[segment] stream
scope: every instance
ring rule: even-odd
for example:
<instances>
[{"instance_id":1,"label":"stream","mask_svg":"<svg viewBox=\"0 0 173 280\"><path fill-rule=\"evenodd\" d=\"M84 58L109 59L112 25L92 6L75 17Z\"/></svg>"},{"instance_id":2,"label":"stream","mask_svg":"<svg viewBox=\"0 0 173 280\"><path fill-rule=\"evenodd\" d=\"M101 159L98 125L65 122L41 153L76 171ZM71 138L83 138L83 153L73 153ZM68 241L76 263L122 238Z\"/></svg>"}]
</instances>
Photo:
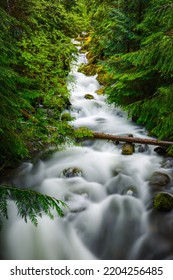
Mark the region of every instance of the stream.
<instances>
[{"instance_id":1,"label":"stream","mask_svg":"<svg viewBox=\"0 0 173 280\"><path fill-rule=\"evenodd\" d=\"M9 201L9 220L5 221L2 231L3 247L3 259L30 259L35 260L39 259L72 260L103 259L107 260L154 259L173 259L173 212L158 212L152 208L153 194L149 181L153 173L157 171L164 172L172 178L172 169L162 165L165 159L154 152L154 145L141 152L141 145L135 144L135 152L131 155L122 155L122 145L104 140L88 140L76 146L71 146L62 151L55 152L48 160L40 160L35 164L31 162L26 162L21 165L12 179L12 184L35 190L62 200L70 207L63 209L65 215L62 219L55 214L54 220L50 220L46 215L39 219L37 227L17 216L17 210L13 201ZM87 76L77 71L80 63L87 63L86 54L79 52L78 59L73 65L69 77L68 86L71 92L71 105L69 111L74 119L71 123L74 127L86 127L94 131L120 135L126 135L131 134L135 137L147 138L147 131L142 127L137 125L127 118L126 113L112 105L107 104L105 96L96 93L100 86L95 76ZM93 99L86 99L85 94L91 94ZM173 188L170 184L168 192L173 193ZM164 186L163 191L168 190Z\"/></svg>"}]
</instances>

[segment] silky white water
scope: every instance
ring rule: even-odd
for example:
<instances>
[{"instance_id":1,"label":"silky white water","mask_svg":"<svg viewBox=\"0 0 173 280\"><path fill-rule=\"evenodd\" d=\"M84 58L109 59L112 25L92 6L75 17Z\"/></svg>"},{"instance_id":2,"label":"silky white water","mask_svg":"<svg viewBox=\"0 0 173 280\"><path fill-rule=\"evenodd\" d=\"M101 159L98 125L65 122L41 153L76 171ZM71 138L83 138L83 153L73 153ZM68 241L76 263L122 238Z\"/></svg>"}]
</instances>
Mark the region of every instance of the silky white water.
<instances>
[{"instance_id":1,"label":"silky white water","mask_svg":"<svg viewBox=\"0 0 173 280\"><path fill-rule=\"evenodd\" d=\"M111 259L144 259L173 258L173 243L170 237L172 230L172 216L167 213L168 224L166 224L170 236L160 230L158 225L159 221L164 224L162 216L152 218L152 198L148 181L153 172L160 169L162 158L155 153L152 146L144 153L137 152L139 144L135 146L135 154L128 156L122 155L120 146L108 141L88 140L81 145L67 148L63 151L57 152L48 160L40 161L35 165L29 162L24 163L19 169L11 182L15 185L33 189L48 195L53 196L66 202L69 208L63 209L65 214L64 218L59 218L56 213L53 221L46 216L38 219L39 223L37 228L29 222L27 223L17 216L17 211L13 202L9 201L9 221L4 221L3 234L3 251L4 259ZM68 86L71 92L71 102L70 113L76 119L70 123L75 127L87 127L95 131L121 135L133 134L134 137L147 137L145 129L141 128L127 119L126 114L119 109L107 104L105 96L97 95L96 90L100 88L95 76L88 77L78 71L78 66L82 63L87 63L86 54L79 54L78 61L73 67L69 76L73 78L73 83L70 78ZM76 168L82 172L74 177L70 176L66 178L63 171L69 168ZM85 94L92 94L95 99L89 100L84 98Z\"/></svg>"}]
</instances>

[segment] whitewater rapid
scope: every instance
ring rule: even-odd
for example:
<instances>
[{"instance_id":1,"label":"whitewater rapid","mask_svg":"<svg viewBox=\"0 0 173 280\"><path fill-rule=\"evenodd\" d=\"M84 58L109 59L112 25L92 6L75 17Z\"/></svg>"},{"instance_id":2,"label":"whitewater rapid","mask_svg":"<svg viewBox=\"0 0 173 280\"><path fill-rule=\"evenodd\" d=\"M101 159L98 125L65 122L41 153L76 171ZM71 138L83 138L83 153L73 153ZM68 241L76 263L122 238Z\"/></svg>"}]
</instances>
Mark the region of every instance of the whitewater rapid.
<instances>
[{"instance_id":1,"label":"whitewater rapid","mask_svg":"<svg viewBox=\"0 0 173 280\"><path fill-rule=\"evenodd\" d=\"M5 221L2 233L3 239L4 259L55 259L59 260L66 259L70 260L75 259L135 259L170 258L172 250L170 239L159 233L156 226L157 218L151 222L152 204L152 197L148 182L153 172L161 169L162 158L155 153L152 146L144 153L138 151L139 145L135 145L135 153L128 156L122 155L121 146L111 142L100 140L88 140L77 146L68 147L64 150L56 152L47 160L40 160L35 164L26 161L16 172L15 176L12 180L12 184L35 190L62 200L69 206L63 209L65 215L61 219L56 213L53 221L47 217L39 218L37 228L29 222L25 223L21 218L17 216L17 211L13 201L9 201L9 220ZM77 61L73 65L69 77L68 87L71 93L71 105L69 111L74 120L69 123L75 127L86 127L95 131L121 135L133 134L134 137L148 137L146 130L130 121L121 109L107 104L105 95L99 95L95 92L101 87L95 76L88 77L77 70L81 63L87 63L86 54L79 53ZM63 172L71 168L79 170L77 175L66 178ZM93 94L93 100L86 100L85 94Z\"/></svg>"}]
</instances>

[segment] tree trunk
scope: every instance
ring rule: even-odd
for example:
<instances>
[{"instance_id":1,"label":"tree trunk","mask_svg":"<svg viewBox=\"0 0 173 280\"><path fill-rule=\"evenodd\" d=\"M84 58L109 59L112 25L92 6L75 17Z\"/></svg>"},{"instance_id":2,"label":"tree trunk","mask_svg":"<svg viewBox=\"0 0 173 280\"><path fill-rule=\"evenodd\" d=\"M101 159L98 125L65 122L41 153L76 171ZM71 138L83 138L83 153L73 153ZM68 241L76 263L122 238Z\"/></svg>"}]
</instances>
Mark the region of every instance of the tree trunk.
<instances>
[{"instance_id":1,"label":"tree trunk","mask_svg":"<svg viewBox=\"0 0 173 280\"><path fill-rule=\"evenodd\" d=\"M155 145L169 147L171 145L173 145L173 142L167 141L162 141L154 139L140 138L125 136L119 136L108 134L101 133L95 132L93 132L93 137L90 139L101 139L115 141L119 141L133 143L138 143L142 144Z\"/></svg>"}]
</instances>

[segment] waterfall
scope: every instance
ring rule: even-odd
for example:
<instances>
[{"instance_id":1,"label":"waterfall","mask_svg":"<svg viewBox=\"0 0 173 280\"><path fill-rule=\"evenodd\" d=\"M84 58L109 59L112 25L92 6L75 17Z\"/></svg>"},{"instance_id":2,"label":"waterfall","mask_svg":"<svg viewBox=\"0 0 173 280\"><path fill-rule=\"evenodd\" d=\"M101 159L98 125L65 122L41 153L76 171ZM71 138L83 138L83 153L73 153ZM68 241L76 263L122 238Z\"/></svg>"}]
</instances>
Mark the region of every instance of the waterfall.
<instances>
[{"instance_id":1,"label":"waterfall","mask_svg":"<svg viewBox=\"0 0 173 280\"><path fill-rule=\"evenodd\" d=\"M70 260L75 259L83 260L88 259L160 259L173 259L173 218L170 213L160 214L152 211L152 192L149 185L149 180L154 171L163 170L161 166L162 158L155 153L152 146L145 152L138 152L138 145L135 146L135 152L131 155L122 155L121 146L111 142L100 140L88 140L77 146L69 147L62 151L55 152L49 159L44 161L40 160L37 164L26 162L17 170L13 183L17 185L21 185L62 200L69 206L64 209L64 218L58 218L55 212L54 221L45 216L38 218L38 227L33 226L30 222L25 223L18 215L14 202L10 201L8 206L9 210L9 220L4 221L4 226L2 231L4 255L4 259L55 259L59 260L66 259ZM71 106L69 110L74 119L71 123L74 127L86 127L95 131L119 135L132 134L136 137L148 137L146 130L130 121L122 110L106 103L106 96L96 94L100 86L95 76L87 76L77 71L80 63L87 63L86 54L79 53L78 59L71 69L68 85L71 95ZM85 94L91 94L94 98L90 100L85 98Z\"/></svg>"}]
</instances>

